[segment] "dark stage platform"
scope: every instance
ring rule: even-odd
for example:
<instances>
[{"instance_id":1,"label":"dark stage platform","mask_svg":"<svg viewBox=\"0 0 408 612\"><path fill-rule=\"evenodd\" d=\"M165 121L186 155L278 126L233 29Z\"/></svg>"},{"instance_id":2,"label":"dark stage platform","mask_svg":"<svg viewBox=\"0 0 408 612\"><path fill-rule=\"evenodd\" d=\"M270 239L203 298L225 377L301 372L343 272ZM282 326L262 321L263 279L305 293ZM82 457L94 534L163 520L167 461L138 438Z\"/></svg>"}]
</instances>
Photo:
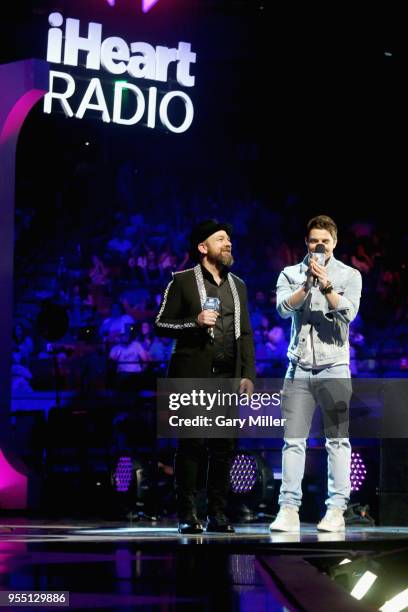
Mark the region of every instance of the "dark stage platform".
<instances>
[{"instance_id":1,"label":"dark stage platform","mask_svg":"<svg viewBox=\"0 0 408 612\"><path fill-rule=\"evenodd\" d=\"M70 592L70 609L131 610L235 610L252 612L276 610L316 610L345 611L379 609L370 603L357 600L350 595L351 588L364 569L364 562L372 570L383 561L399 555L398 565L403 572L408 548L408 527L349 527L345 534L318 533L314 524L302 524L301 534L269 533L268 524L237 525L235 535L221 535L179 536L174 521L153 523L66 519L62 520L9 518L3 516L0 520L0 597L12 592ZM346 573L337 580L338 568L355 568ZM339 565L346 558L350 560L349 564ZM387 600L385 588L383 602Z\"/></svg>"},{"instance_id":2,"label":"dark stage platform","mask_svg":"<svg viewBox=\"0 0 408 612\"><path fill-rule=\"evenodd\" d=\"M356 526L348 527L345 533L328 533L318 532L315 525L302 523L300 534L269 532L269 523L259 523L235 525L236 534L210 534L204 533L198 536L180 536L175 521L161 521L156 523L134 522L126 524L119 522L61 520L56 521L28 520L19 518L10 520L0 519L0 542L12 542L43 543L59 541L76 543L131 542L139 542L155 544L203 544L214 543L248 545L272 545L291 544L312 545L325 542L352 544L372 542L392 542L398 540L408 540L408 527L374 527Z\"/></svg>"}]
</instances>

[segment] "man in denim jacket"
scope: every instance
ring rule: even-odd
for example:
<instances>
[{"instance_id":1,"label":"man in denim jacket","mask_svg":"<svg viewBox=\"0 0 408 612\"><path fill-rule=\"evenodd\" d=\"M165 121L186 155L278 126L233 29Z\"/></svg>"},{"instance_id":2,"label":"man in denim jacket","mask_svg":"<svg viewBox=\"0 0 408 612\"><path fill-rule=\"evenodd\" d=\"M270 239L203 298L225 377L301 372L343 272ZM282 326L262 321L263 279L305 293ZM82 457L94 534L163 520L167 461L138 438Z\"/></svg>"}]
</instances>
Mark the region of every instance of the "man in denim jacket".
<instances>
[{"instance_id":1,"label":"man in denim jacket","mask_svg":"<svg viewBox=\"0 0 408 612\"><path fill-rule=\"evenodd\" d=\"M348 504L350 493L350 471L351 449L348 437L349 403L351 395L349 340L349 324L357 315L361 293L362 283L359 271L335 259L333 251L337 243L337 226L330 217L320 215L309 221L305 240L308 252L303 261L282 271L277 281L277 309L282 318L292 318L291 338L288 350L289 365L282 395L282 416L286 418L284 444L282 458L282 482L279 499L280 509L276 519L270 526L271 531L299 532L299 511L302 495L301 485L304 473L306 443L316 405L318 402L322 409L328 456L328 493L326 514L317 527L319 531L344 531L345 525L343 514ZM324 252L324 265L318 265L315 252Z\"/></svg>"}]
</instances>

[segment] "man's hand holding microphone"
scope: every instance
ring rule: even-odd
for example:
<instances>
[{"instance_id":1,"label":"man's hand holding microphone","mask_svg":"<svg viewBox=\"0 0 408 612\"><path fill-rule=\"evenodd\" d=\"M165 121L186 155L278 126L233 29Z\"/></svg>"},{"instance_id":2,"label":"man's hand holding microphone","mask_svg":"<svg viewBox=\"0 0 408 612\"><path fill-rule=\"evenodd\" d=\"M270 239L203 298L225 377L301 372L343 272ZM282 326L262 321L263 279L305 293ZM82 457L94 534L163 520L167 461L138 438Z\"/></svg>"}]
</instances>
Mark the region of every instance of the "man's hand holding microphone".
<instances>
[{"instance_id":1,"label":"man's hand holding microphone","mask_svg":"<svg viewBox=\"0 0 408 612\"><path fill-rule=\"evenodd\" d=\"M215 326L217 319L220 313L220 307L221 305L219 297L213 297L207 296L203 306L203 310L199 314L197 318L197 322L200 327L205 328L203 327L212 328Z\"/></svg>"},{"instance_id":2,"label":"man's hand holding microphone","mask_svg":"<svg viewBox=\"0 0 408 612\"><path fill-rule=\"evenodd\" d=\"M207 327L208 331L212 336L213 332L213 329L220 314L221 307L221 303L218 297L207 296L202 310L199 314L197 318L198 325L201 327ZM240 394L246 394L250 397L252 396L254 389L254 384L250 379L244 378L240 380L239 391Z\"/></svg>"},{"instance_id":3,"label":"man's hand holding microphone","mask_svg":"<svg viewBox=\"0 0 408 612\"><path fill-rule=\"evenodd\" d=\"M325 266L325 250L324 245L318 244L316 247L314 252L310 253L309 260L309 267L305 287L307 290L311 287L318 287L321 289L325 288L328 282L327 270Z\"/></svg>"},{"instance_id":4,"label":"man's hand holding microphone","mask_svg":"<svg viewBox=\"0 0 408 612\"><path fill-rule=\"evenodd\" d=\"M200 327L214 327L216 323L219 313L215 311L211 310L202 310L199 314L197 318L197 322Z\"/></svg>"}]
</instances>

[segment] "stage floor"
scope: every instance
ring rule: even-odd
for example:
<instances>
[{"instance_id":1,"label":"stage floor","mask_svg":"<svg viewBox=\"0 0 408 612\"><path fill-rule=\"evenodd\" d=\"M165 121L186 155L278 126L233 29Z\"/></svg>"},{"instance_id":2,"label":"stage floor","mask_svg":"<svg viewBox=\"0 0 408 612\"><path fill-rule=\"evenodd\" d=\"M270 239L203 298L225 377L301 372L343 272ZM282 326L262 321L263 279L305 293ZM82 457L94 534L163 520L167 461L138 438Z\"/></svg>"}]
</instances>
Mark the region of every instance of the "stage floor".
<instances>
[{"instance_id":1,"label":"stage floor","mask_svg":"<svg viewBox=\"0 0 408 612\"><path fill-rule=\"evenodd\" d=\"M350 594L326 575L325 567L336 566L346 557L357 560L407 547L408 527L349 527L345 534L318 533L315 525L302 524L301 534L271 534L267 524L236 525L236 533L232 535L205 534L198 536L182 536L177 533L175 521L150 523L102 520L9 518L4 516L0 518L0 610L11 593L25 594L30 591L45 594L69 592L69 609L113 610L123 612L138 610L194 611L251 612L293 612L300 609L318 610L329 609L333 612L373 610L351 598ZM24 606L26 610L47 609L30 607Z\"/></svg>"},{"instance_id":2,"label":"stage floor","mask_svg":"<svg viewBox=\"0 0 408 612\"><path fill-rule=\"evenodd\" d=\"M62 541L82 543L90 542L137 542L193 544L228 543L280 545L287 543L307 544L311 545L324 542L345 542L349 543L408 540L408 527L371 527L358 525L346 527L346 533L328 533L318 532L315 525L302 523L300 534L269 532L269 523L235 524L236 534L218 534L182 535L178 533L175 521L161 521L156 523L106 521L96 520L92 521L70 520L8 519L0 518L0 542L16 542L41 543Z\"/></svg>"}]
</instances>

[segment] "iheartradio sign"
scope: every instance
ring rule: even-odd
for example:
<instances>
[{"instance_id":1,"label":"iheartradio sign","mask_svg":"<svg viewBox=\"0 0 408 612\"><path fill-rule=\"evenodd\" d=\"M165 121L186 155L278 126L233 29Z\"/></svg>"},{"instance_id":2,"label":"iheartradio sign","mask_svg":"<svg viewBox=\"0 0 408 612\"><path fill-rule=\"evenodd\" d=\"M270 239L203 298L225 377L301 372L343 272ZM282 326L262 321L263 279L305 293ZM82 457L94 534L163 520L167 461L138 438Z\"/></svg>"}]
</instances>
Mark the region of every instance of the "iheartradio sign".
<instances>
[{"instance_id":1,"label":"iheartradio sign","mask_svg":"<svg viewBox=\"0 0 408 612\"><path fill-rule=\"evenodd\" d=\"M196 61L196 53L192 52L190 42L179 42L175 48L138 41L129 42L118 36L103 37L103 26L92 22L82 28L79 20L70 18L64 19L63 15L55 12L49 15L49 26L47 46L47 62L67 67L81 67L94 72L104 72L119 79L113 83L109 83L110 92L105 91L107 86L98 76L90 77L83 90L83 78L77 80L70 72L50 69L48 93L44 97L44 113L51 113L56 107L63 110L66 116L81 119L90 111L98 113L103 121L130 126L142 122L150 129L157 127L158 122L171 132L180 133L187 131L191 125L194 117L193 103L189 95L181 89L169 90L169 85L176 82L179 87L189 90L195 86L195 76L190 73ZM172 105L176 105L178 122L171 118ZM145 81L157 82L159 86L142 87ZM126 117L123 109L126 98Z\"/></svg>"}]
</instances>

